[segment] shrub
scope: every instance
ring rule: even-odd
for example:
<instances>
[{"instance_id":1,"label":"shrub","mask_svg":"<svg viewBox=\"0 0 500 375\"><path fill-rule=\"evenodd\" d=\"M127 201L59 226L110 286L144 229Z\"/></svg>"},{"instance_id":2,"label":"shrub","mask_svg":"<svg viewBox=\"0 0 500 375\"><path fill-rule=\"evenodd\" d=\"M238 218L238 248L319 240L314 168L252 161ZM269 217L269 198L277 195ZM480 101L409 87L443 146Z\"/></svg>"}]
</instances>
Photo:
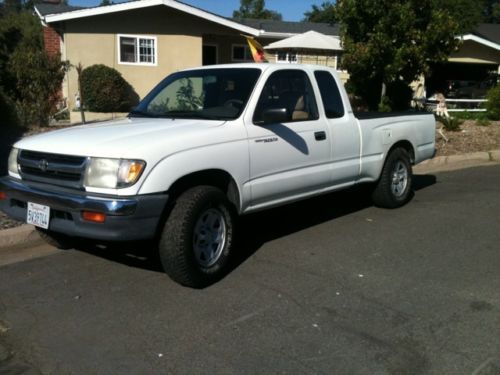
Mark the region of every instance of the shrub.
<instances>
[{"instance_id":1,"label":"shrub","mask_svg":"<svg viewBox=\"0 0 500 375\"><path fill-rule=\"evenodd\" d=\"M37 124L43 126L48 124L49 117L53 115L57 110L56 105L60 99L60 90L63 79L68 67L67 63L61 61L59 56L49 56L43 51L32 50L28 48L19 48L12 54L9 64L9 68L16 79L16 89L17 93L16 104L18 111L25 125Z\"/></svg>"},{"instance_id":2,"label":"shrub","mask_svg":"<svg viewBox=\"0 0 500 375\"><path fill-rule=\"evenodd\" d=\"M488 117L493 120L500 120L500 86L497 86L489 90L486 97L488 101L486 102L485 106L487 110Z\"/></svg>"},{"instance_id":3,"label":"shrub","mask_svg":"<svg viewBox=\"0 0 500 375\"><path fill-rule=\"evenodd\" d=\"M390 99L391 107L392 111L403 111L409 109L413 94L413 91L408 84L400 80L390 83L387 87L387 94Z\"/></svg>"},{"instance_id":4,"label":"shrub","mask_svg":"<svg viewBox=\"0 0 500 375\"><path fill-rule=\"evenodd\" d=\"M485 127L490 125L491 123L488 119L484 117L485 118L478 118L476 122L476 125L481 126L485 126Z\"/></svg>"},{"instance_id":5,"label":"shrub","mask_svg":"<svg viewBox=\"0 0 500 375\"><path fill-rule=\"evenodd\" d=\"M68 62L61 62L60 56L48 56L43 46L42 29L39 18L33 15L31 11L24 11L17 13L12 13L7 17L0 18L0 85L2 93L0 93L0 113L2 122L14 123L17 119L21 125L46 125L50 116L56 112L56 104L60 98L61 84L68 66Z\"/></svg>"},{"instance_id":6,"label":"shrub","mask_svg":"<svg viewBox=\"0 0 500 375\"><path fill-rule=\"evenodd\" d=\"M100 64L93 65L83 70L81 76L81 94L84 107L88 110L96 112L113 112L128 111L135 104L133 96L134 93L131 87L118 71L110 67Z\"/></svg>"},{"instance_id":7,"label":"shrub","mask_svg":"<svg viewBox=\"0 0 500 375\"><path fill-rule=\"evenodd\" d=\"M381 101L379 104L378 108L378 112L391 112L392 110L392 104L390 99L386 96L385 96L383 97L382 97Z\"/></svg>"},{"instance_id":8,"label":"shrub","mask_svg":"<svg viewBox=\"0 0 500 375\"><path fill-rule=\"evenodd\" d=\"M460 131L460 127L463 122L464 121L456 117L452 117L436 116L437 120L443 124L444 128L448 131Z\"/></svg>"}]
</instances>

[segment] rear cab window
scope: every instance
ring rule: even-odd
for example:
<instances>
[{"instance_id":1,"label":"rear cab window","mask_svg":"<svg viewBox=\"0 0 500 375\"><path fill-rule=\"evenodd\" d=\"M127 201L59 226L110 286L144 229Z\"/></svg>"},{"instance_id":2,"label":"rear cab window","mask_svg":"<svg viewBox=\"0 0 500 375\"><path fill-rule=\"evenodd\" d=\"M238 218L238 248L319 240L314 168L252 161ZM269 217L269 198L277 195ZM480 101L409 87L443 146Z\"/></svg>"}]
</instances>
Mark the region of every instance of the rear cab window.
<instances>
[{"instance_id":1,"label":"rear cab window","mask_svg":"<svg viewBox=\"0 0 500 375\"><path fill-rule=\"evenodd\" d=\"M341 95L338 87L334 78L330 72L322 70L324 71L315 71L314 73L320 92L321 97L325 111L326 118L338 118L343 117L345 112Z\"/></svg>"}]
</instances>

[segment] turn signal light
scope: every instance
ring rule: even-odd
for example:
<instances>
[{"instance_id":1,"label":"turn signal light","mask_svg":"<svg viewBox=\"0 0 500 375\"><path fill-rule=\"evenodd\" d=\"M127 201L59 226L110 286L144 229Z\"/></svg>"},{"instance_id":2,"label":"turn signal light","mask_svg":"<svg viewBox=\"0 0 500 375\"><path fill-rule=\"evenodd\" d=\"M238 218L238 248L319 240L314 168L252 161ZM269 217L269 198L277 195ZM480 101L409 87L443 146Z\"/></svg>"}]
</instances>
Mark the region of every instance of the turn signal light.
<instances>
[{"instance_id":1,"label":"turn signal light","mask_svg":"<svg viewBox=\"0 0 500 375\"><path fill-rule=\"evenodd\" d=\"M82 217L84 220L93 222L98 223L104 223L106 216L104 213L95 212L87 211L82 211Z\"/></svg>"},{"instance_id":2,"label":"turn signal light","mask_svg":"<svg viewBox=\"0 0 500 375\"><path fill-rule=\"evenodd\" d=\"M6 193L4 192L0 192L0 200L4 200L7 199Z\"/></svg>"}]
</instances>

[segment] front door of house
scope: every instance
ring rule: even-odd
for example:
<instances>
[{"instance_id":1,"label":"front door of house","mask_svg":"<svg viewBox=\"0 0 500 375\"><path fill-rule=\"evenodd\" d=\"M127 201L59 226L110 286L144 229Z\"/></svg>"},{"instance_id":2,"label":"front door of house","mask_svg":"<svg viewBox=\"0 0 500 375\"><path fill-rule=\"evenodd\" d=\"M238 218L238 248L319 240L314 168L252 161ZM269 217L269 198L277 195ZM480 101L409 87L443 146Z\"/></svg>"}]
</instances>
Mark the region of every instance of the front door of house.
<instances>
[{"instance_id":1,"label":"front door of house","mask_svg":"<svg viewBox=\"0 0 500 375\"><path fill-rule=\"evenodd\" d=\"M212 65L217 64L217 46L213 45L203 45L202 54L202 64L205 65Z\"/></svg>"}]
</instances>

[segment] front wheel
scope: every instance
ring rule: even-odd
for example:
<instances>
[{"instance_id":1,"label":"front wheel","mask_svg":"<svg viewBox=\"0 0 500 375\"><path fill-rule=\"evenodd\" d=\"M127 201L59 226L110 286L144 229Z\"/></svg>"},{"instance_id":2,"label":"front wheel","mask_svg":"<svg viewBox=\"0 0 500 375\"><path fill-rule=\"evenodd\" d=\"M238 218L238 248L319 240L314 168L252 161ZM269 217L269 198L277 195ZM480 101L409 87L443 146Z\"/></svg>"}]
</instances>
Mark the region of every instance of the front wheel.
<instances>
[{"instance_id":1,"label":"front wheel","mask_svg":"<svg viewBox=\"0 0 500 375\"><path fill-rule=\"evenodd\" d=\"M235 220L233 209L223 191L211 186L197 186L186 191L178 197L167 220L159 241L159 254L163 268L170 278L183 285L195 288L201 288L213 283L222 277L226 270L233 241Z\"/></svg>"},{"instance_id":2,"label":"front wheel","mask_svg":"<svg viewBox=\"0 0 500 375\"><path fill-rule=\"evenodd\" d=\"M386 160L379 180L372 194L372 199L375 205L384 208L396 208L404 205L412 198L412 169L409 154L404 148L395 148L388 156Z\"/></svg>"}]
</instances>

